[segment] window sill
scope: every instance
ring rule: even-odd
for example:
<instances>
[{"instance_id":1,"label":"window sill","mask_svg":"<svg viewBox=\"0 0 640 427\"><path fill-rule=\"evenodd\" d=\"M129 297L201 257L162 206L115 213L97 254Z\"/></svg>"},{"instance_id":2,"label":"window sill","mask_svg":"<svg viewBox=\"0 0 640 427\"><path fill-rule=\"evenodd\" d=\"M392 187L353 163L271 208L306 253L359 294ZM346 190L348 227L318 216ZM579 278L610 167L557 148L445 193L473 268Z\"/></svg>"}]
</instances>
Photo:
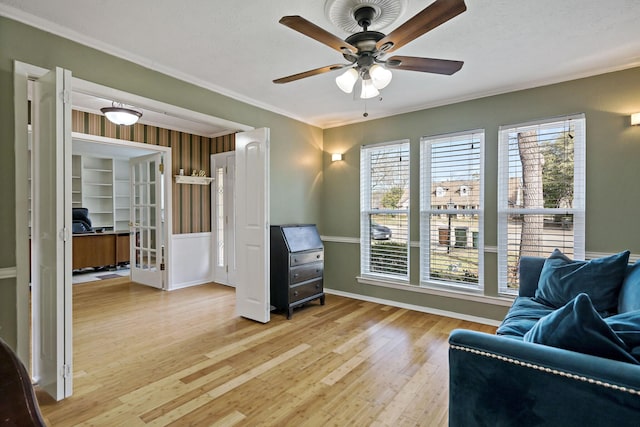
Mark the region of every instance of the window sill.
<instances>
[{"instance_id":1,"label":"window sill","mask_svg":"<svg viewBox=\"0 0 640 427\"><path fill-rule=\"evenodd\" d=\"M362 284L378 286L439 296L488 304L510 307L513 303L514 299L506 296L487 296L477 292L458 290L437 288L432 286L424 285L415 285L411 284L407 281L393 280L378 277L364 276L356 276L358 283Z\"/></svg>"}]
</instances>

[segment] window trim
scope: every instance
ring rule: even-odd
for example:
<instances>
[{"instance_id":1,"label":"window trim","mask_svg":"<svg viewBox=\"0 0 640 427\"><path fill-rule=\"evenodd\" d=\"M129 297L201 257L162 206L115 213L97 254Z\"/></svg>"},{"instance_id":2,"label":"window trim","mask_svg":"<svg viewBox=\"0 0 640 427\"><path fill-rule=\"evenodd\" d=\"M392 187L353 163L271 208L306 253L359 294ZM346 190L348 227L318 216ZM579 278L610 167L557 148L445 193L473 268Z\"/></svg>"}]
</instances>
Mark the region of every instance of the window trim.
<instances>
[{"instance_id":1,"label":"window trim","mask_svg":"<svg viewBox=\"0 0 640 427\"><path fill-rule=\"evenodd\" d=\"M420 137L420 240L420 286L424 288L438 289L466 293L472 295L484 293L484 227L485 207L484 203L485 193L485 129L475 129ZM478 182L479 192L478 209L431 209L431 191L432 183L430 171L431 167L431 153L429 147L440 140L451 139L459 137L466 137L475 138L478 135L480 140L479 165L479 178ZM478 215L478 237L477 246L478 258L478 281L476 285L451 281L434 279L430 277L429 270L431 219L432 214Z\"/></svg>"},{"instance_id":2,"label":"window trim","mask_svg":"<svg viewBox=\"0 0 640 427\"><path fill-rule=\"evenodd\" d=\"M518 214L571 214L574 218L574 236L573 247L575 259L584 259L585 255L586 221L586 118L584 113L577 113L564 116L557 116L520 123L498 126L498 168L497 217L498 269L497 273L498 285L498 294L502 296L517 296L517 290L511 290L507 287L508 267L508 235L507 228L509 215ZM517 130L565 122L574 120L576 124L576 132L581 138L579 145L574 138L574 189L573 208L513 208L508 206L509 158L509 133Z\"/></svg>"},{"instance_id":3,"label":"window trim","mask_svg":"<svg viewBox=\"0 0 640 427\"><path fill-rule=\"evenodd\" d=\"M410 217L410 205L405 209L380 209L374 210L370 208L371 204L371 191L370 174L371 166L367 154L375 150L380 149L391 148L395 146L399 146L401 150L406 148L409 158L408 160L409 168L407 188L408 193L411 194L411 147L409 139L402 139L393 141L362 145L360 151L360 270L360 276L372 278L380 280L385 280L406 283L410 282L411 272L410 263L411 257L410 226L411 222ZM370 267L371 244L370 235L370 216L375 213L385 214L396 213L406 215L407 219L407 233L406 244L407 252L406 259L407 271L405 277L390 274L371 272Z\"/></svg>"}]
</instances>

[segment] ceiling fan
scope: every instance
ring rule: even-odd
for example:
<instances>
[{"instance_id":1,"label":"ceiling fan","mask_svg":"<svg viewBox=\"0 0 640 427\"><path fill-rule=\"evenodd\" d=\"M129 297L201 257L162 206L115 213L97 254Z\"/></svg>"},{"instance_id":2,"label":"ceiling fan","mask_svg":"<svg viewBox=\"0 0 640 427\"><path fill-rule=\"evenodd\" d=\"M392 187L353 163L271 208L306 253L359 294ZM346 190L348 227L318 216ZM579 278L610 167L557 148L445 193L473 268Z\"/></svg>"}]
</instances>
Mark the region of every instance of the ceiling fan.
<instances>
[{"instance_id":1,"label":"ceiling fan","mask_svg":"<svg viewBox=\"0 0 640 427\"><path fill-rule=\"evenodd\" d=\"M288 27L320 42L341 53L348 63L330 65L273 80L277 84L286 83L340 69L349 68L346 72L336 78L337 85L346 93L351 93L358 79L362 80L361 98L371 98L379 95L379 90L387 86L392 78L391 70L404 70L451 75L460 70L464 62L459 61L407 56L395 56L385 59L386 54L394 51L465 11L466 7L464 0L437 0L387 35L369 29L376 15L376 9L365 3L353 10L353 17L362 30L343 40L299 16L285 16L278 22Z\"/></svg>"}]
</instances>

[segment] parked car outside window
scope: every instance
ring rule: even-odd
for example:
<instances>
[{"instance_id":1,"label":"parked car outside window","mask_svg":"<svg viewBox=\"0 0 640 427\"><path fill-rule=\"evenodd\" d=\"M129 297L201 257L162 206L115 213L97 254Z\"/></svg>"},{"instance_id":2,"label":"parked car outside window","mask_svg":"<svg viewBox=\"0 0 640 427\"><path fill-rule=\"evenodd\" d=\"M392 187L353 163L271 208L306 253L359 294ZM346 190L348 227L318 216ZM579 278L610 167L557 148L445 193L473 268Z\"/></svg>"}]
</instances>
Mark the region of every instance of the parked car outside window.
<instances>
[{"instance_id":1,"label":"parked car outside window","mask_svg":"<svg viewBox=\"0 0 640 427\"><path fill-rule=\"evenodd\" d=\"M391 238L392 234L391 230L387 227L376 223L371 223L371 238L375 240L387 240Z\"/></svg>"}]
</instances>

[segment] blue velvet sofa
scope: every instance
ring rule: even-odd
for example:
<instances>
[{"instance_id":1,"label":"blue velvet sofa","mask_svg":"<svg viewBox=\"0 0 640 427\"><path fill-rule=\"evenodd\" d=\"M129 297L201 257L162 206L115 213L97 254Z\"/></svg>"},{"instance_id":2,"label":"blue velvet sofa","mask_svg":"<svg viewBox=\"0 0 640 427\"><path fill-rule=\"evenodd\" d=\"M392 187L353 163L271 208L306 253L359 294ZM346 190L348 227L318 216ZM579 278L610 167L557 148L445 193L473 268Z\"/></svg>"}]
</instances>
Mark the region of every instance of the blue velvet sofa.
<instances>
[{"instance_id":1,"label":"blue velvet sofa","mask_svg":"<svg viewBox=\"0 0 640 427\"><path fill-rule=\"evenodd\" d=\"M548 258L522 257L519 266L519 294L495 335L459 329L450 333L449 366L450 374L449 427L492 426L581 426L640 426L640 261L628 266L628 250L604 260L573 261L555 252ZM553 295L549 298L549 283L565 292L564 301L554 301ZM617 267L611 268L612 258Z\"/></svg>"}]
</instances>

